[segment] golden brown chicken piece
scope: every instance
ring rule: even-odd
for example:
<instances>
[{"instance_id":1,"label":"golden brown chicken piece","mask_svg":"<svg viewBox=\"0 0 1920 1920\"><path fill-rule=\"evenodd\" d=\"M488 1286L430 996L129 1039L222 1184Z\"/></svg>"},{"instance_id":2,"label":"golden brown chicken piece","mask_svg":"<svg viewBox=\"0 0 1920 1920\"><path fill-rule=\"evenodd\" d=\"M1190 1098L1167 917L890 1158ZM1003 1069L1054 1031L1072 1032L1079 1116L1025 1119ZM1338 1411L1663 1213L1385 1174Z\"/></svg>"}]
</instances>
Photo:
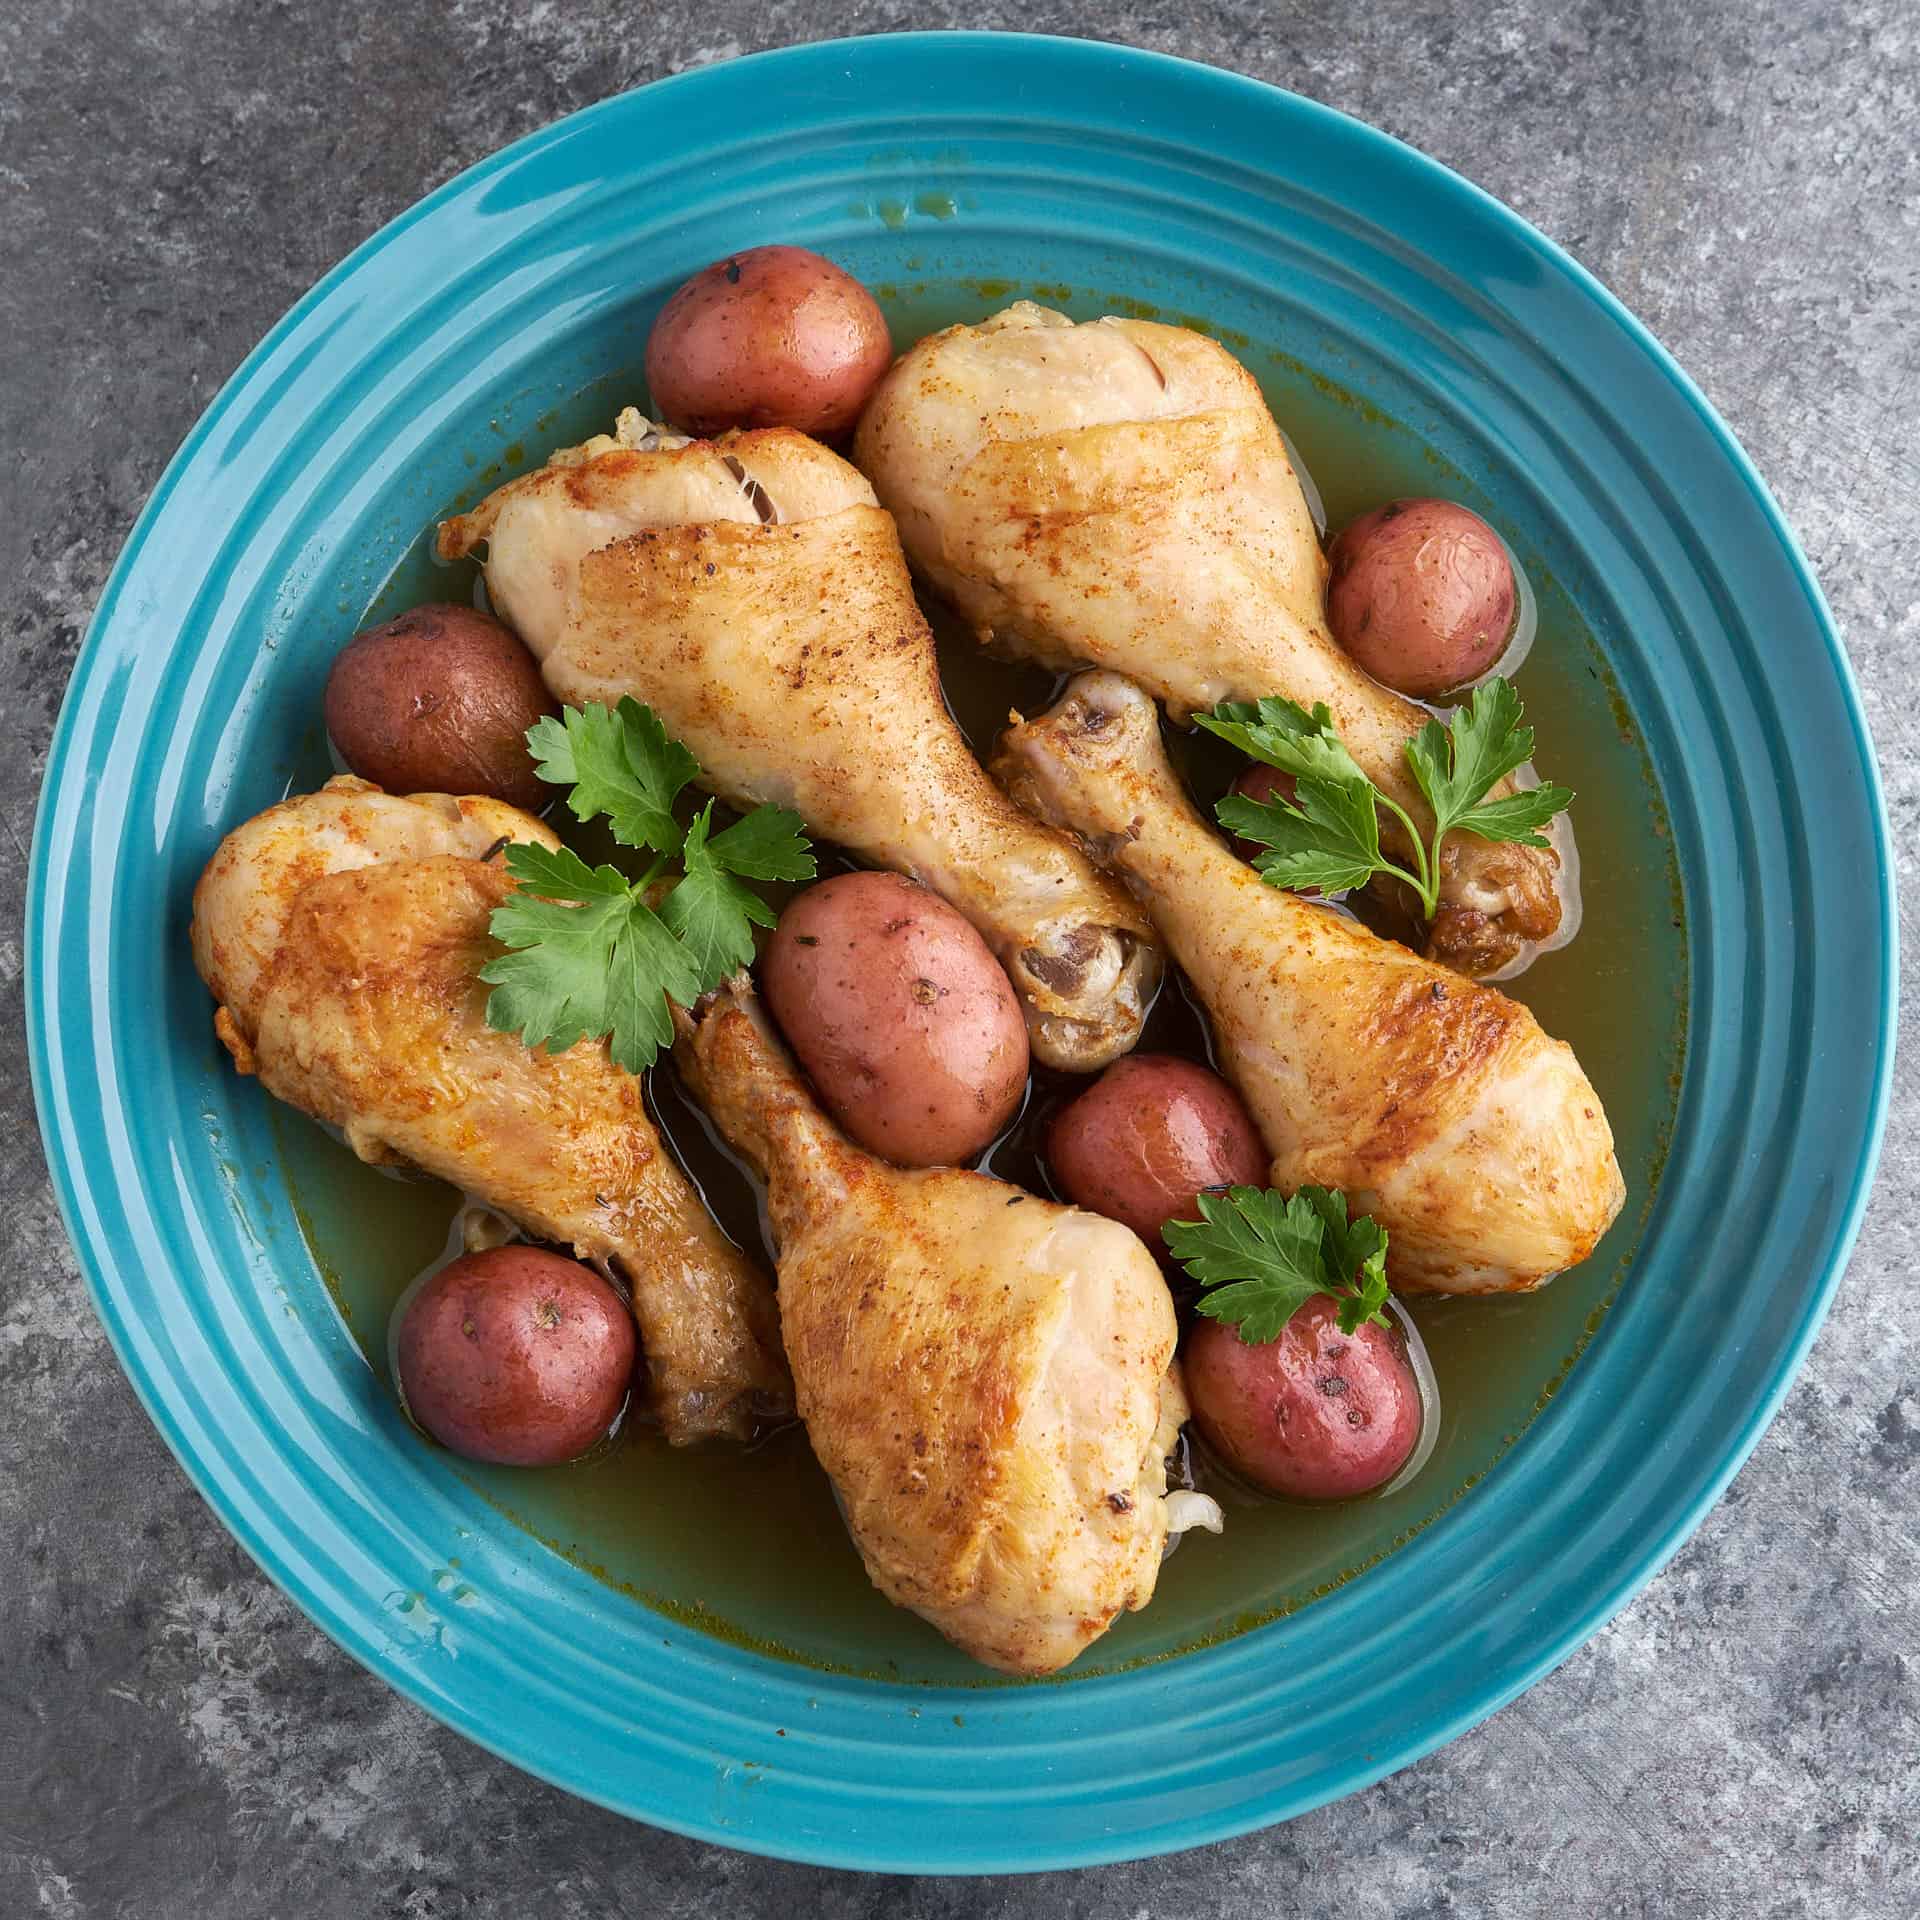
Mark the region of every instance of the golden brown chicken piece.
<instances>
[{"instance_id":1,"label":"golden brown chicken piece","mask_svg":"<svg viewBox=\"0 0 1920 1920\"><path fill-rule=\"evenodd\" d=\"M549 688L567 703L612 702L627 693L650 705L699 760L705 784L736 807L771 801L797 810L814 833L929 884L972 920L1008 971L1024 1006L1035 1053L1048 1064L1089 1071L1132 1048L1159 977L1158 955L1139 909L1065 840L1015 809L984 775L944 707L930 633L915 601L894 526L854 468L803 434L777 429L690 443L652 429L629 409L618 439L603 436L494 492L474 513L443 524L439 551L455 557L484 544L492 603L539 657Z\"/></svg>"},{"instance_id":2,"label":"golden brown chicken piece","mask_svg":"<svg viewBox=\"0 0 1920 1920\"><path fill-rule=\"evenodd\" d=\"M1310 707L1324 701L1355 760L1419 823L1432 819L1404 760L1404 745L1429 715L1368 677L1333 640L1324 618L1325 559L1284 442L1251 375L1218 343L1190 329L1111 317L1082 325L1025 301L981 323L931 335L901 357L867 406L856 435L855 458L896 520L912 563L993 645L1053 667L1110 666L1147 687L1179 720L1222 701L1282 694ZM1433 956L1474 975L1500 970L1555 933L1562 917L1552 852L1452 836L1443 853L1441 907L1429 937Z\"/></svg>"},{"instance_id":3,"label":"golden brown chicken piece","mask_svg":"<svg viewBox=\"0 0 1920 1920\"><path fill-rule=\"evenodd\" d=\"M1142 690L1115 673L1080 675L1050 712L1010 729L993 764L998 777L1041 817L1071 828L1137 892L1210 1015L1223 1066L1246 1100L1272 1156L1271 1183L1286 1192L1311 1183L1336 1188L1390 1230L1389 1272L1407 1290L1465 1293L1528 1289L1588 1257L1625 1197L1606 1115L1570 1048L1546 1036L1526 1007L1377 936L1343 915L1266 884L1197 813L1165 758L1154 705Z\"/></svg>"},{"instance_id":4,"label":"golden brown chicken piece","mask_svg":"<svg viewBox=\"0 0 1920 1920\"><path fill-rule=\"evenodd\" d=\"M613 1271L629 1289L645 1355L649 1406L675 1443L717 1433L746 1438L758 1416L786 1412L791 1399L768 1281L717 1228L647 1117L641 1080L613 1064L603 1042L583 1042L556 1056L486 1027L479 967L500 950L488 933L489 916L513 888L504 871L481 857L505 838L556 847L556 838L532 817L494 800L391 796L357 779L343 778L261 814L226 836L197 885L192 936L197 965L220 1004L215 1026L242 1072L258 1074L266 1090L340 1131L362 1160L410 1164L475 1194L530 1233Z\"/></svg>"},{"instance_id":5,"label":"golden brown chicken piece","mask_svg":"<svg viewBox=\"0 0 1920 1920\"><path fill-rule=\"evenodd\" d=\"M973 1657L1009 1673L1044 1674L1068 1664L1125 1609L1144 1607L1154 1590L1167 1532L1166 1463L1187 1410L1173 1363L1177 1330L1172 1302L1154 1259L1127 1229L966 1170L898 1170L854 1148L821 1113L740 977L682 1025L675 1058L728 1140L764 1172L779 1255L779 1309L800 1412L874 1583L892 1601L914 1609Z\"/></svg>"}]
</instances>

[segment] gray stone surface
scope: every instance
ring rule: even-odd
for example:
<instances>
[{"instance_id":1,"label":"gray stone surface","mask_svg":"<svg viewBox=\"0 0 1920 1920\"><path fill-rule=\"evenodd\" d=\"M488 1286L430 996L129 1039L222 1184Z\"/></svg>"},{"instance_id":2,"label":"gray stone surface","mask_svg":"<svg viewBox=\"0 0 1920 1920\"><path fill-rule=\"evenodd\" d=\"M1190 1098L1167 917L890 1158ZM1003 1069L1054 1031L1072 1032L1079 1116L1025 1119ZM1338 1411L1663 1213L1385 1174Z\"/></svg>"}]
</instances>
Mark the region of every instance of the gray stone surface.
<instances>
[{"instance_id":1,"label":"gray stone surface","mask_svg":"<svg viewBox=\"0 0 1920 1920\"><path fill-rule=\"evenodd\" d=\"M1920 1334L1913 1311L1920 1059L1911 998L1889 1151L1859 1250L1813 1364L1727 1499L1648 1594L1555 1675L1471 1737L1337 1808L1198 1855L1035 1881L880 1881L763 1863L625 1824L524 1778L441 1730L333 1650L253 1571L172 1465L111 1360L65 1246L38 1154L21 1039L19 919L35 793L62 682L109 565L160 468L220 381L289 302L368 231L468 162L578 104L685 66L798 39L911 25L1013 25L1123 39L1247 70L1348 109L1446 159L1529 216L1610 283L1694 372L1766 471L1826 585L1861 677L1892 804L1909 940L1920 823L1920 157L1920 52L1911 0L1323 3L900 5L894 0L674 0L660 11L553 0L288 5L287 0L29 0L0 10L0 793L0 1914L73 1920L656 1915L1153 1916L1554 1914L1887 1917L1920 1911Z\"/></svg>"}]
</instances>

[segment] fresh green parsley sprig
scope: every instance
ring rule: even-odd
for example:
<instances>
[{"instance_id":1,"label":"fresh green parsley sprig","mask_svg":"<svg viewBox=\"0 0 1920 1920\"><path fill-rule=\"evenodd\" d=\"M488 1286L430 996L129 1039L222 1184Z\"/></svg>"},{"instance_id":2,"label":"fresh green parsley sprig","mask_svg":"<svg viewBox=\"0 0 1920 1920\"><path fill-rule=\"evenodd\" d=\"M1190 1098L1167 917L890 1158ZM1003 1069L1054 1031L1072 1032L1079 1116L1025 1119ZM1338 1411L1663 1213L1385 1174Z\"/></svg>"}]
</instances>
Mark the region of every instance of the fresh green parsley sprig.
<instances>
[{"instance_id":1,"label":"fresh green parsley sprig","mask_svg":"<svg viewBox=\"0 0 1920 1920\"><path fill-rule=\"evenodd\" d=\"M1294 798L1259 801L1236 793L1219 802L1215 815L1227 830L1266 849L1253 863L1265 879L1282 888L1333 893L1363 884L1378 872L1398 878L1414 890L1428 919L1438 911L1441 843L1455 829L1489 840L1547 847L1540 829L1575 798L1568 788L1546 784L1489 801L1490 789L1532 757L1534 737L1513 684L1498 676L1481 684L1447 724L1434 717L1405 746L1409 767L1435 818L1431 836L1423 836L1407 812L1369 779L1340 740L1324 703L1309 712L1293 701L1270 696L1255 703L1227 702L1196 718L1198 725L1294 779ZM1412 869L1387 858L1381 848L1380 811L1399 821L1411 850Z\"/></svg>"},{"instance_id":2,"label":"fresh green parsley sprig","mask_svg":"<svg viewBox=\"0 0 1920 1920\"><path fill-rule=\"evenodd\" d=\"M527 730L540 778L568 789L567 805L582 822L604 815L615 842L656 856L636 879L609 865L590 866L573 851L510 842L504 860L519 890L491 914L490 931L508 950L479 971L493 987L486 1008L487 1025L558 1053L585 1038L608 1037L613 1060L630 1071L642 1072L673 1039L669 1000L687 1006L754 957L753 926L774 926L778 915L745 881L810 880L817 869L797 814L763 804L716 834L711 800L683 827L674 814L675 801L700 768L648 707L626 697L615 707L568 708Z\"/></svg>"},{"instance_id":3,"label":"fresh green parsley sprig","mask_svg":"<svg viewBox=\"0 0 1920 1920\"><path fill-rule=\"evenodd\" d=\"M1198 1195L1201 1221L1170 1221L1161 1229L1171 1252L1204 1289L1195 1304L1199 1314L1236 1326L1242 1343L1258 1346L1275 1340L1296 1312L1317 1294L1336 1298L1340 1329L1349 1335L1370 1320L1387 1326L1386 1230L1368 1215L1350 1219L1343 1194L1321 1186L1304 1186L1288 1198L1272 1190L1244 1186Z\"/></svg>"}]
</instances>

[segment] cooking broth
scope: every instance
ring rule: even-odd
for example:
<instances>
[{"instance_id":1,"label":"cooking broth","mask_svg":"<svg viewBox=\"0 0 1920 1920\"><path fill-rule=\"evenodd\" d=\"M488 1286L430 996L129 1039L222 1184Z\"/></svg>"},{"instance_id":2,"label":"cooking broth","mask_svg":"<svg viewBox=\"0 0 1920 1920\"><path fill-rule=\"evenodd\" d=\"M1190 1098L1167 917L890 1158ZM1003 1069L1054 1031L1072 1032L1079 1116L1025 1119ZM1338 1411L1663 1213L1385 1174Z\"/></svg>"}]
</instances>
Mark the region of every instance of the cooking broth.
<instances>
[{"instance_id":1,"label":"cooking broth","mask_svg":"<svg viewBox=\"0 0 1920 1920\"><path fill-rule=\"evenodd\" d=\"M1591 1261L1532 1296L1408 1303L1433 1358L1444 1412L1434 1453L1416 1479L1395 1492L1338 1506L1304 1507L1258 1498L1200 1467L1203 1485L1228 1508L1224 1536L1191 1535L1167 1563L1150 1608L1124 1618L1069 1669L1067 1680L1168 1656L1294 1610L1377 1562L1475 1487L1562 1384L1630 1269L1669 1139L1684 1051L1685 944L1678 874L1652 769L1579 607L1501 519L1500 502L1404 430L1300 362L1227 338L1253 369L1325 500L1330 526L1396 495L1441 493L1475 507L1508 537L1536 598L1540 637L1518 678L1546 774L1574 788L1586 918L1579 938L1504 985L1575 1049L1608 1109L1629 1194L1624 1212ZM640 1601L687 1625L801 1661L887 1679L1005 1685L872 1590L799 1428L777 1431L752 1448L677 1452L631 1423L614 1446L573 1467L496 1470L437 1455L529 1534ZM311 1251L370 1368L387 1378L387 1323L396 1298L442 1252L459 1197L438 1182L381 1175L291 1110L275 1109L285 1171ZM766 1245L760 1195L664 1066L650 1078L656 1120L726 1230L751 1251ZM1047 673L994 660L936 612L943 675L953 713L977 749L985 750L1011 710L1039 712L1057 683ZM1051 1111L1083 1081L1039 1070L1022 1113L982 1163L1000 1177L1045 1192L1038 1142ZM539 422L533 444L508 449L513 470L597 429L641 391L637 370L609 375ZM467 597L475 572L436 566L423 537L363 613L343 620L338 638L425 600ZM990 309L1019 288L878 288L899 341ZM1205 1018L1172 978L1152 1013L1142 1047L1207 1057ZM1175 733L1169 738L1202 806L1209 808L1243 763L1217 740ZM1049 287L1030 291L1086 316L1126 303ZM329 771L317 736L296 785L317 784ZM478 473L471 499L507 475L497 467ZM590 858L619 857L603 840L579 839Z\"/></svg>"}]
</instances>

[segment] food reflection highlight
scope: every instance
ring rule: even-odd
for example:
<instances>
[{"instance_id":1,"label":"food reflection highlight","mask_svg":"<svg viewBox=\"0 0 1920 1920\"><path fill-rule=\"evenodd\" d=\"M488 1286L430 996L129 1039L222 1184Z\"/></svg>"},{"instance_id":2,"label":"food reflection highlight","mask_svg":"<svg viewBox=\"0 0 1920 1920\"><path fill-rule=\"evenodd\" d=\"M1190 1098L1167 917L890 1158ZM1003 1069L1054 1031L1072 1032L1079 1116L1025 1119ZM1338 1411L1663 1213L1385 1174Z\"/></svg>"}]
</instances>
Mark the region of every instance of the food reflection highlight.
<instances>
[{"instance_id":1,"label":"food reflection highlight","mask_svg":"<svg viewBox=\"0 0 1920 1920\"><path fill-rule=\"evenodd\" d=\"M234 1064L372 1160L439 1176L526 1237L461 1253L408 1290L391 1331L396 1382L421 1432L476 1461L544 1466L595 1456L636 1419L677 1443L747 1441L797 1412L873 1585L988 1667L1054 1673L1154 1593L1171 1536L1223 1523L1208 1477L1248 1498L1327 1503L1398 1489L1431 1452L1440 1411L1420 1336L1390 1292L1526 1292L1590 1255L1624 1197L1605 1112L1570 1050L1477 974L1519 968L1558 928L1566 789L1526 780L1534 740L1509 681L1517 584L1498 534L1452 502L1390 501L1336 536L1332 573L1285 442L1244 368L1197 331L1110 319L1081 325L1027 304L913 344L889 370L885 321L857 281L799 248L763 248L721 259L667 303L647 351L652 403L441 524L439 552L482 560L492 613L429 605L355 638L328 678L326 720L349 775L234 828L196 890L193 947ZM1083 672L980 765L949 712L907 561L993 648ZM648 1115L646 1074L674 1075L762 1182L776 1274L719 1228ZM1166 759L1159 706L1251 756L1211 824ZM1169 961L1210 1027L1208 1057L1133 1052ZM1029 1101L1048 1193L976 1170ZM1451 716L1411 703L1476 684ZM821 442L852 431L853 464Z\"/></svg>"}]
</instances>

